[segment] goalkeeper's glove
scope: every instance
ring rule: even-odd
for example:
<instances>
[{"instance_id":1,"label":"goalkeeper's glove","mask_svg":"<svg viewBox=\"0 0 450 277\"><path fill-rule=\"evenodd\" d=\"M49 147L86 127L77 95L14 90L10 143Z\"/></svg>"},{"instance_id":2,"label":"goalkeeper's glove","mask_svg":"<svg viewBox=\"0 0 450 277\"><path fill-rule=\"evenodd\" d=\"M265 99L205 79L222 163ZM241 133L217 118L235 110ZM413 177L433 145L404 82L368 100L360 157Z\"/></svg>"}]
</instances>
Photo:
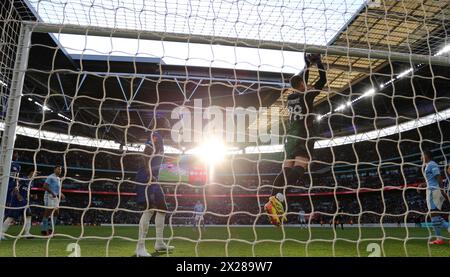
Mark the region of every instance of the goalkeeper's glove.
<instances>
[{"instance_id":1,"label":"goalkeeper's glove","mask_svg":"<svg viewBox=\"0 0 450 277\"><path fill-rule=\"evenodd\" d=\"M280 226L282 223L287 222L287 218L284 214L284 209L283 205L275 196L271 196L268 201L265 205L264 207L267 213L272 224L276 226Z\"/></svg>"}]
</instances>

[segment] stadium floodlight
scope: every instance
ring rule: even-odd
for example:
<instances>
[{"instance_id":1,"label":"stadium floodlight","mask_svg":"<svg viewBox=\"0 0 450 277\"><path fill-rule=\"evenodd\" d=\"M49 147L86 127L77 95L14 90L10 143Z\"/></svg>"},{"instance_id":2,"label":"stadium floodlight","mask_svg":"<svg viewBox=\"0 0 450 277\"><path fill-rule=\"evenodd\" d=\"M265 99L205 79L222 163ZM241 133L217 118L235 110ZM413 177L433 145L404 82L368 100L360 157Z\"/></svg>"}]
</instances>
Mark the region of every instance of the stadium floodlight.
<instances>
[{"instance_id":1,"label":"stadium floodlight","mask_svg":"<svg viewBox=\"0 0 450 277\"><path fill-rule=\"evenodd\" d=\"M342 104L335 109L336 112L344 110L346 106L346 104Z\"/></svg>"},{"instance_id":2,"label":"stadium floodlight","mask_svg":"<svg viewBox=\"0 0 450 277\"><path fill-rule=\"evenodd\" d=\"M209 165L214 165L222 161L223 161L224 158L226 154L226 148L224 144L221 140L215 138L211 138L204 141L194 152L199 158Z\"/></svg>"},{"instance_id":3,"label":"stadium floodlight","mask_svg":"<svg viewBox=\"0 0 450 277\"><path fill-rule=\"evenodd\" d=\"M321 120L325 117L331 115L331 112L328 112L322 115L320 115L316 118L319 120Z\"/></svg>"},{"instance_id":4,"label":"stadium floodlight","mask_svg":"<svg viewBox=\"0 0 450 277\"><path fill-rule=\"evenodd\" d=\"M439 56L444 54L450 52L450 44L445 46L442 49L437 52L434 56Z\"/></svg>"},{"instance_id":5,"label":"stadium floodlight","mask_svg":"<svg viewBox=\"0 0 450 277\"><path fill-rule=\"evenodd\" d=\"M44 140L62 143L68 143L76 145L80 145L90 147L116 150L120 150L121 148L120 144L111 140L97 139L88 137L76 136L69 135L61 133L54 132L37 129L23 126L18 126L16 133L22 136L38 139L44 139ZM165 144L164 149L164 153L169 154L180 154L182 153L179 149ZM143 145L135 145L135 146L128 144L123 147L128 151L143 151L144 147ZM4 131L5 128L4 123L0 122L0 131Z\"/></svg>"},{"instance_id":6,"label":"stadium floodlight","mask_svg":"<svg viewBox=\"0 0 450 277\"><path fill-rule=\"evenodd\" d=\"M322 148L338 146L353 143L372 140L376 140L380 138L416 129L438 122L450 119L450 108L445 110L435 113L430 114L419 118L395 125L371 131L348 136L337 137L330 139L321 140L316 142L314 147L315 149Z\"/></svg>"},{"instance_id":7,"label":"stadium floodlight","mask_svg":"<svg viewBox=\"0 0 450 277\"><path fill-rule=\"evenodd\" d=\"M9 87L8 86L4 81L0 80L0 85L5 87Z\"/></svg>"},{"instance_id":8,"label":"stadium floodlight","mask_svg":"<svg viewBox=\"0 0 450 277\"><path fill-rule=\"evenodd\" d=\"M220 161L224 159L228 155L239 154L243 154L244 152L243 150L237 147L228 147L218 139L211 139L206 141L201 145L194 148L188 149L187 150L185 146L181 147L181 151L182 151L187 155L194 155L200 158L206 162L210 160L215 160ZM207 157L212 154L210 152L219 153L221 157L215 157L211 159Z\"/></svg>"},{"instance_id":9,"label":"stadium floodlight","mask_svg":"<svg viewBox=\"0 0 450 277\"><path fill-rule=\"evenodd\" d=\"M372 88L368 90L361 96L366 97L367 97L375 94L375 90L376 89Z\"/></svg>"},{"instance_id":10,"label":"stadium floodlight","mask_svg":"<svg viewBox=\"0 0 450 277\"><path fill-rule=\"evenodd\" d=\"M361 133L357 139L354 135L350 136L337 137L333 140L328 139L317 141L314 148L320 148L336 146L365 141L366 140L376 139L397 133L408 131L411 129L404 126L413 126L417 128L423 127L433 123L450 119L450 108L436 113L421 117L417 119L409 121L399 125L395 125L377 130L377 134L375 137L371 132ZM97 139L78 136L73 136L22 126L18 126L17 133L19 135L27 137L44 139L50 141L62 143L69 143L77 145L82 145L90 147L96 147L116 150L120 149L120 145L114 141ZM258 153L277 153L283 151L283 144L271 145L249 146L245 148L243 152L247 154ZM168 154L181 154L182 150L166 145L164 145L164 152ZM184 146L185 154L191 154L200 156L199 151L199 147L187 150ZM134 147L127 144L126 149L129 151L142 151L144 146ZM0 122L0 131L4 131L4 124ZM331 114L330 112L320 116L322 118ZM222 153L227 153L226 148Z\"/></svg>"},{"instance_id":11,"label":"stadium floodlight","mask_svg":"<svg viewBox=\"0 0 450 277\"><path fill-rule=\"evenodd\" d=\"M249 146L245 148L245 153L248 154L270 153L275 153L282 152L284 148L283 145L279 144L275 145L267 145L253 146Z\"/></svg>"},{"instance_id":12,"label":"stadium floodlight","mask_svg":"<svg viewBox=\"0 0 450 277\"><path fill-rule=\"evenodd\" d=\"M368 90L361 95L350 102L350 104L353 103L357 102L358 101L363 98L371 96L374 94L375 94L375 90L376 89L372 88ZM349 106L349 104L347 105Z\"/></svg>"},{"instance_id":13,"label":"stadium floodlight","mask_svg":"<svg viewBox=\"0 0 450 277\"><path fill-rule=\"evenodd\" d=\"M172 146L166 145L164 147L164 153L171 154L182 154L182 151ZM141 145L140 147L142 147Z\"/></svg>"},{"instance_id":14,"label":"stadium floodlight","mask_svg":"<svg viewBox=\"0 0 450 277\"><path fill-rule=\"evenodd\" d=\"M39 104L41 103L35 101L34 103L38 106L41 107L44 112L46 111L50 111L53 112L53 110L47 106L42 104Z\"/></svg>"},{"instance_id":15,"label":"stadium floodlight","mask_svg":"<svg viewBox=\"0 0 450 277\"><path fill-rule=\"evenodd\" d=\"M66 120L71 121L70 118L67 117L60 113L57 114L57 115L62 118Z\"/></svg>"},{"instance_id":16,"label":"stadium floodlight","mask_svg":"<svg viewBox=\"0 0 450 277\"><path fill-rule=\"evenodd\" d=\"M226 149L226 155L236 155L243 154L244 151L243 150L238 148L239 147L230 147Z\"/></svg>"},{"instance_id":17,"label":"stadium floodlight","mask_svg":"<svg viewBox=\"0 0 450 277\"><path fill-rule=\"evenodd\" d=\"M410 68L406 70L397 75L397 79L400 79L404 77L413 71L413 68Z\"/></svg>"}]
</instances>

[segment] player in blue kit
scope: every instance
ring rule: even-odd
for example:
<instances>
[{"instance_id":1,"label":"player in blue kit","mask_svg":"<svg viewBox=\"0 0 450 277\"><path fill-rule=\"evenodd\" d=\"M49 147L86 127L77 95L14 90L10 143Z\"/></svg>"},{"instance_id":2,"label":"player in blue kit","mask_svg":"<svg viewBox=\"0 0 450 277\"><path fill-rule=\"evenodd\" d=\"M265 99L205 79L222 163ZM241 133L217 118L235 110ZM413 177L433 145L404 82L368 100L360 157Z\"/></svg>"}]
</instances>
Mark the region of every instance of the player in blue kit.
<instances>
[{"instance_id":1,"label":"player in blue kit","mask_svg":"<svg viewBox=\"0 0 450 277\"><path fill-rule=\"evenodd\" d=\"M24 218L24 223L23 236L27 238L31 239L32 237L30 233L31 225L31 218L32 216L30 206L29 207L30 192L35 174L35 170L30 170L27 175L22 178L16 180L16 185L11 191L11 196L7 205L12 208L6 210L5 214L6 218L3 228L5 234L10 225L21 218Z\"/></svg>"},{"instance_id":2,"label":"player in blue kit","mask_svg":"<svg viewBox=\"0 0 450 277\"><path fill-rule=\"evenodd\" d=\"M161 186L158 182L160 168L163 160L164 152L164 143L162 133L169 130L170 124L168 120L164 118L153 118L149 126L151 130L145 145L144 154L142 158L141 164L136 174L135 181L138 183L136 187L137 202L139 209L143 212L139 224L139 236L136 249L136 257L148 257L152 256L147 251L145 245L145 241L148 231L150 219L155 215L155 223L156 235L154 247L157 252L163 252L172 251L175 247L166 245L163 239L163 234L167 207L164 193Z\"/></svg>"},{"instance_id":3,"label":"player in blue kit","mask_svg":"<svg viewBox=\"0 0 450 277\"><path fill-rule=\"evenodd\" d=\"M430 244L437 245L441 245L445 243L441 235L441 229L446 229L450 234L450 224L442 218L441 213L442 206L445 200L445 197L442 191L440 186L442 182L442 178L440 172L439 167L433 159L431 151L425 150L427 151L423 151L422 159L425 164L425 168L424 173L426 181L426 201L435 233L436 237L436 240L430 242Z\"/></svg>"},{"instance_id":4,"label":"player in blue kit","mask_svg":"<svg viewBox=\"0 0 450 277\"><path fill-rule=\"evenodd\" d=\"M17 152L13 152L12 160L10 170L10 176L8 185L6 202L5 217L6 218L3 223L3 234L0 234L0 240L5 239L4 235L9 227L14 221L16 211L13 201L15 202L15 198L18 196L18 192L17 188L19 180L19 176L21 168L21 166L18 162L19 156Z\"/></svg>"}]
</instances>

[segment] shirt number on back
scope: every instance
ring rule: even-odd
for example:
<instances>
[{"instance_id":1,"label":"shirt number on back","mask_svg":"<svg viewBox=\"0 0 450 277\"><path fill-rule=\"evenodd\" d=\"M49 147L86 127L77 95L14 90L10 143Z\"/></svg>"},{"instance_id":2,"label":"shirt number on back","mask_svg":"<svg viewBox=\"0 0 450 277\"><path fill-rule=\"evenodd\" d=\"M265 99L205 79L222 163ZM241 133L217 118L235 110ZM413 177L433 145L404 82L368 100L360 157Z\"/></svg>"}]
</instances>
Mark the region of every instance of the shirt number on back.
<instances>
[{"instance_id":1,"label":"shirt number on back","mask_svg":"<svg viewBox=\"0 0 450 277\"><path fill-rule=\"evenodd\" d=\"M290 119L291 121L295 121L303 119L302 110L301 106L298 103L297 105L288 107L288 111L290 115Z\"/></svg>"}]
</instances>

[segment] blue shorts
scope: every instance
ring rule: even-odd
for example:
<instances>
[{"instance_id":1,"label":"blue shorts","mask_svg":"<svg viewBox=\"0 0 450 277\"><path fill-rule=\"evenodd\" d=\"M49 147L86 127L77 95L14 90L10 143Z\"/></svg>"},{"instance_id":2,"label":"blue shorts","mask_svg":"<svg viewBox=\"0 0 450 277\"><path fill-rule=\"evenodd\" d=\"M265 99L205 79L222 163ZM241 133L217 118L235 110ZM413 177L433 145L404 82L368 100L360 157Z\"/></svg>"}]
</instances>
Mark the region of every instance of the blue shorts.
<instances>
[{"instance_id":1,"label":"blue shorts","mask_svg":"<svg viewBox=\"0 0 450 277\"><path fill-rule=\"evenodd\" d=\"M167 205L165 200L165 196L161 186L158 184L150 184L152 185L142 184L144 185L136 184L137 199L137 203L140 210L157 209L167 211Z\"/></svg>"},{"instance_id":2,"label":"blue shorts","mask_svg":"<svg viewBox=\"0 0 450 277\"><path fill-rule=\"evenodd\" d=\"M18 219L25 216L31 216L31 209L27 206L27 202L26 200L22 201L19 201L14 199L10 201L9 206L8 203L5 209L5 218L7 217L11 217L15 219Z\"/></svg>"}]
</instances>

